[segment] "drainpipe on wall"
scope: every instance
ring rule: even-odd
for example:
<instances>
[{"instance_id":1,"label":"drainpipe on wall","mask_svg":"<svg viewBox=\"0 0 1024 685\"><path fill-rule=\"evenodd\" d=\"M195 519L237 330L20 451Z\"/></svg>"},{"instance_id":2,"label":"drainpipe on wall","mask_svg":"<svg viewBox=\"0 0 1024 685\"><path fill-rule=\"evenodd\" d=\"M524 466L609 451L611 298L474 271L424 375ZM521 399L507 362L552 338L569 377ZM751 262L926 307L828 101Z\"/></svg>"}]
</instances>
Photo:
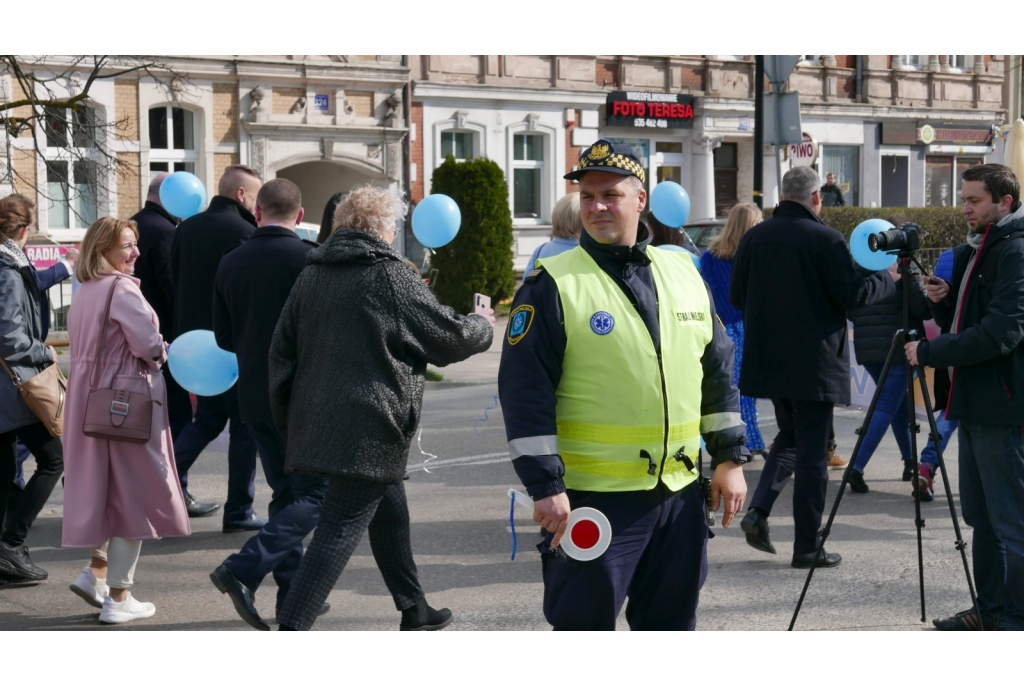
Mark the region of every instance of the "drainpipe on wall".
<instances>
[{"instance_id":1,"label":"drainpipe on wall","mask_svg":"<svg viewBox=\"0 0 1024 685\"><path fill-rule=\"evenodd\" d=\"M855 89L855 102L863 102L862 88L863 86L863 55L855 55L856 66Z\"/></svg>"},{"instance_id":2,"label":"drainpipe on wall","mask_svg":"<svg viewBox=\"0 0 1024 685\"><path fill-rule=\"evenodd\" d=\"M403 181L406 202L410 202L410 207L405 218L403 229L403 256L408 256L408 246L404 235L406 227L411 227L412 210L411 205L411 135L413 123L411 119L411 81L408 76L403 88L403 117L408 132L403 141ZM402 55L402 67L409 67L408 55Z\"/></svg>"}]
</instances>

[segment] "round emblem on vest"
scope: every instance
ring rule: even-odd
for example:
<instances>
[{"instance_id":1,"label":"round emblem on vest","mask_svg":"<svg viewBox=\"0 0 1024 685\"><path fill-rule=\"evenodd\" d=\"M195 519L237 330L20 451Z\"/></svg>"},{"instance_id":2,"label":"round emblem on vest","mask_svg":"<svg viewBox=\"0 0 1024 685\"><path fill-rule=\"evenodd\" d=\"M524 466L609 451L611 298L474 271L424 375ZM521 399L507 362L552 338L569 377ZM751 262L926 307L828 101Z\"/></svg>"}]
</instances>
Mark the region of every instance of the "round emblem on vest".
<instances>
[{"instance_id":1,"label":"round emblem on vest","mask_svg":"<svg viewBox=\"0 0 1024 685\"><path fill-rule=\"evenodd\" d=\"M615 323L613 317L608 313L603 311L599 311L592 316L590 322L591 329L598 335L606 335L613 330Z\"/></svg>"}]
</instances>

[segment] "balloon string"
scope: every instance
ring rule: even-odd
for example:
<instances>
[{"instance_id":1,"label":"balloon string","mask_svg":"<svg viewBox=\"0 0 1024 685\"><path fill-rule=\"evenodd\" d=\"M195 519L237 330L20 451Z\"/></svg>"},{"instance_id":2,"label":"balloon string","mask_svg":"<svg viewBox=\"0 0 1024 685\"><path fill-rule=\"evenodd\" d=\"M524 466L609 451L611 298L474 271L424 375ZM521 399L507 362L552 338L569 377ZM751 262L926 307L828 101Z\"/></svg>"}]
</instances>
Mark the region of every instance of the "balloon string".
<instances>
[{"instance_id":1,"label":"balloon string","mask_svg":"<svg viewBox=\"0 0 1024 685\"><path fill-rule=\"evenodd\" d=\"M478 419L474 421L474 431L477 436L481 436L480 435L478 428L476 424L488 421L488 412L497 408L499 401L498 396L492 396L493 404L489 406L484 409L484 416L482 419Z\"/></svg>"},{"instance_id":2,"label":"balloon string","mask_svg":"<svg viewBox=\"0 0 1024 685\"><path fill-rule=\"evenodd\" d=\"M515 493L513 492L509 494L511 498L510 513L509 517L512 537L512 543L511 560L514 561L516 555L517 545L517 538L514 521L515 507Z\"/></svg>"},{"instance_id":3,"label":"balloon string","mask_svg":"<svg viewBox=\"0 0 1024 685\"><path fill-rule=\"evenodd\" d=\"M427 473L431 473L427 467L427 464L431 461L438 458L437 455L425 452L422 448L421 440L422 432L422 426L417 434L417 445L422 455L430 458L424 460L423 465L424 471Z\"/></svg>"}]
</instances>

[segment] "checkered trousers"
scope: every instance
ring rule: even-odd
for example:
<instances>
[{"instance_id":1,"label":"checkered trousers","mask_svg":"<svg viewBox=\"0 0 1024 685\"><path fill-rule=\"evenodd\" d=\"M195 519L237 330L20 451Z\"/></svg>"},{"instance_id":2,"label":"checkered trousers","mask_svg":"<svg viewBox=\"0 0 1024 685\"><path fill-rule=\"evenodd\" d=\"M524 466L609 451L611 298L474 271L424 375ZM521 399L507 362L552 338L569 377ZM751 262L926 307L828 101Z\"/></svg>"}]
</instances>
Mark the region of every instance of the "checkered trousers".
<instances>
[{"instance_id":1,"label":"checkered trousers","mask_svg":"<svg viewBox=\"0 0 1024 685\"><path fill-rule=\"evenodd\" d=\"M297 630L310 630L320 609L339 578L364 532L368 529L373 556L399 611L412 607L425 596L420 586L411 548L409 511L403 483L387 484L340 477L331 477L321 510L319 524L292 583L278 621Z\"/></svg>"}]
</instances>

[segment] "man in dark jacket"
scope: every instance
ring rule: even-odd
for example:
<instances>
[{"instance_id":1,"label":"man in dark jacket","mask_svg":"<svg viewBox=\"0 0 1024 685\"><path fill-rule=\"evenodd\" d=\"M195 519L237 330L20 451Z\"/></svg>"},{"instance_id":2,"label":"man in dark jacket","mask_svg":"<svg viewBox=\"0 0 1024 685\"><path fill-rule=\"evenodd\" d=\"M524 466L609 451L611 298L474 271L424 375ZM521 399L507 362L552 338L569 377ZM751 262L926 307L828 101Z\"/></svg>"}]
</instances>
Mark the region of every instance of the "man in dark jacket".
<instances>
[{"instance_id":1,"label":"man in dark jacket","mask_svg":"<svg viewBox=\"0 0 1024 685\"><path fill-rule=\"evenodd\" d=\"M300 239L294 230L303 217L300 190L290 180L275 179L262 186L257 197L255 216L259 227L248 241L223 256L216 276L213 321L218 346L237 354L239 366L238 391L240 412L256 443L268 484L273 491L268 524L210 575L215 585L230 596L241 618L257 629L270 630L255 608L253 596L267 574L272 572L278 585L277 606L279 612L302 557L302 540L315 528L327 483L322 477L285 472L286 442L274 426L269 400L268 358L272 336L281 312L295 282L305 265L306 254L317 245Z\"/></svg>"},{"instance_id":2,"label":"man in dark jacket","mask_svg":"<svg viewBox=\"0 0 1024 685\"><path fill-rule=\"evenodd\" d=\"M159 318L161 334L167 342L173 342L173 292L171 284L171 250L175 231L178 221L163 208L159 198L159 189L162 182L169 174L163 171L152 178L144 207L130 218L137 223L139 255L133 275L140 280L140 288L144 296ZM167 390L168 416L173 440L177 438L181 432L192 420L192 407L188 392L179 385L170 372L170 366L165 364L162 369Z\"/></svg>"},{"instance_id":3,"label":"man in dark jacket","mask_svg":"<svg viewBox=\"0 0 1024 685\"><path fill-rule=\"evenodd\" d=\"M772 218L749 230L740 241L732 274L730 300L744 315L745 337L739 390L746 396L772 398L780 431L772 445L749 510L741 525L751 547L774 554L767 518L790 473L795 476L793 503L796 530L792 566L809 569L819 544L818 530L825 500L827 480L828 443L834 404L850 404L849 350L847 344L847 310L883 300L895 293L896 267L864 279L855 269L844 236L818 219L821 207L818 173L806 166L787 171L782 183L782 199ZM835 566L842 560L839 554L824 554L818 566Z\"/></svg>"},{"instance_id":4,"label":"man in dark jacket","mask_svg":"<svg viewBox=\"0 0 1024 685\"><path fill-rule=\"evenodd\" d=\"M973 167L964 173L962 189L963 211L970 229L966 244L954 249L953 279L949 282L931 276L927 288L937 324L951 331L928 341L907 343L906 354L911 363L940 368L950 367L951 381L946 418L960 421L959 446L959 485L964 521L974 529L972 551L978 603L985 629L1024 630L1024 479L1024 272L1024 209L1020 201L1020 184L1008 166L988 164ZM978 630L978 621L973 609L933 622L941 630Z\"/></svg>"},{"instance_id":5,"label":"man in dark jacket","mask_svg":"<svg viewBox=\"0 0 1024 685\"><path fill-rule=\"evenodd\" d=\"M839 206L845 206L845 200L841 189L835 183L835 175L829 172L826 177L826 183L820 190L822 206L826 207Z\"/></svg>"},{"instance_id":6,"label":"man in dark jacket","mask_svg":"<svg viewBox=\"0 0 1024 685\"><path fill-rule=\"evenodd\" d=\"M213 197L207 210L186 220L176 229L171 250L171 278L174 298L173 315L173 330L175 338L191 330L213 330L213 301L215 276L223 253L248 239L257 227L253 213L261 179L250 167L235 165L227 168L219 182L218 195ZM239 413L237 390L232 388L218 396L198 397L197 408L193 422L186 426L175 441L176 465L190 516L208 516L220 507L216 504L198 502L187 490L188 470L208 444L217 437L230 420L230 438L228 458L228 495L224 510L223 532L260 529L266 521L253 511L256 446Z\"/></svg>"}]
</instances>

